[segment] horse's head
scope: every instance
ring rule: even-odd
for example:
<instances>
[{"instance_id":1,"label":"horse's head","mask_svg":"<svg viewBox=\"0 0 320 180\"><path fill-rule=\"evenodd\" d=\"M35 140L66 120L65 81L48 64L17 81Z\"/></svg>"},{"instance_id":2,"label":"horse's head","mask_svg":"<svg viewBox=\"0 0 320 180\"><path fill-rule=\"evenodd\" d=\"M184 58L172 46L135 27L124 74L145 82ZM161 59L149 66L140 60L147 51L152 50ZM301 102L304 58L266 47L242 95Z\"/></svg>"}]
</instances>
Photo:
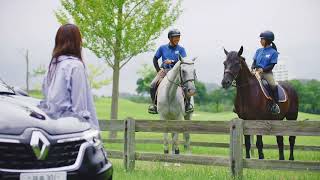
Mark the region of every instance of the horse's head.
<instances>
[{"instance_id":1,"label":"horse's head","mask_svg":"<svg viewBox=\"0 0 320 180\"><path fill-rule=\"evenodd\" d=\"M187 96L190 97L194 95L195 95L196 91L195 83L196 77L196 72L194 66L194 60L195 62L196 58L191 59L193 60L188 60L180 58L181 63L180 68L181 84Z\"/></svg>"},{"instance_id":2,"label":"horse's head","mask_svg":"<svg viewBox=\"0 0 320 180\"><path fill-rule=\"evenodd\" d=\"M241 69L241 61L242 57L241 56L243 52L243 48L242 45L240 49L238 52L234 51L228 52L228 51L224 49L224 51L226 55L226 60L223 62L224 66L224 75L223 79L221 83L223 88L229 88L234 80L237 78L239 73Z\"/></svg>"}]
</instances>

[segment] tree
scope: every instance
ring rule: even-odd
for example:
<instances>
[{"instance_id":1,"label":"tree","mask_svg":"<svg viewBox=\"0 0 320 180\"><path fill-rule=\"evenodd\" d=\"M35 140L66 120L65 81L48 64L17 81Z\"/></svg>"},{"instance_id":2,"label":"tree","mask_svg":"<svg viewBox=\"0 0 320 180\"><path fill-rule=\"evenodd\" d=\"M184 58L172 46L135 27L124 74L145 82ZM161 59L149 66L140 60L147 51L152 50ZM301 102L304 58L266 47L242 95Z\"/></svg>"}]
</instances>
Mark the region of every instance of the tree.
<instances>
[{"instance_id":1,"label":"tree","mask_svg":"<svg viewBox=\"0 0 320 180\"><path fill-rule=\"evenodd\" d=\"M32 78L36 78L44 76L46 72L46 69L44 65L42 64L37 67L38 68L33 69L33 71L31 75ZM33 89L41 89L41 83L37 84L39 83L37 83L35 88Z\"/></svg>"},{"instance_id":2,"label":"tree","mask_svg":"<svg viewBox=\"0 0 320 180\"><path fill-rule=\"evenodd\" d=\"M29 78L30 74L29 69L29 51L27 48L25 56L26 64L26 90L28 94L29 92L30 89L29 88Z\"/></svg>"},{"instance_id":3,"label":"tree","mask_svg":"<svg viewBox=\"0 0 320 180\"><path fill-rule=\"evenodd\" d=\"M149 94L150 89L150 85L152 81L156 75L156 72L154 68L150 65L144 64L142 68L137 72L141 77L137 80L136 84L137 84L136 92L141 95L148 94Z\"/></svg>"},{"instance_id":4,"label":"tree","mask_svg":"<svg viewBox=\"0 0 320 180\"><path fill-rule=\"evenodd\" d=\"M200 105L204 105L207 104L207 92L205 84L199 81L195 81L196 91L197 92L194 98L195 103Z\"/></svg>"},{"instance_id":5,"label":"tree","mask_svg":"<svg viewBox=\"0 0 320 180\"><path fill-rule=\"evenodd\" d=\"M140 53L146 52L150 50L154 47L154 40L158 38L163 30L167 28L175 22L181 12L181 0L177 0L175 4L172 0L61 0L62 8L55 12L57 18L60 23L64 23L72 21L80 27L84 40L84 46L94 52L97 57L103 58L108 65L112 68L113 72L112 102L111 109L111 119L117 119L118 115L119 78L120 73L120 69L124 67L132 58Z\"/></svg>"},{"instance_id":6,"label":"tree","mask_svg":"<svg viewBox=\"0 0 320 180\"><path fill-rule=\"evenodd\" d=\"M98 67L91 64L88 65L89 70L89 74L88 77L90 85L90 87L97 90L111 83L111 79L107 78L104 76L103 75L105 71L105 68L100 66Z\"/></svg>"},{"instance_id":7,"label":"tree","mask_svg":"<svg viewBox=\"0 0 320 180\"><path fill-rule=\"evenodd\" d=\"M26 63L26 80L25 78L26 82L26 90L28 94L29 92L29 86L30 82L29 84L30 76L29 63L30 65L29 60L29 49L22 49L20 50L19 50L22 55L24 56Z\"/></svg>"},{"instance_id":8,"label":"tree","mask_svg":"<svg viewBox=\"0 0 320 180\"><path fill-rule=\"evenodd\" d=\"M320 112L320 101L319 103L320 95L320 81L314 80L303 80L305 81L299 80L290 80L289 82L292 87L296 90L299 98L299 111L311 113L315 113L319 114Z\"/></svg>"},{"instance_id":9,"label":"tree","mask_svg":"<svg viewBox=\"0 0 320 180\"><path fill-rule=\"evenodd\" d=\"M46 69L44 65L42 63L41 65L34 69L33 68L32 77L37 77L45 75L46 71Z\"/></svg>"}]
</instances>

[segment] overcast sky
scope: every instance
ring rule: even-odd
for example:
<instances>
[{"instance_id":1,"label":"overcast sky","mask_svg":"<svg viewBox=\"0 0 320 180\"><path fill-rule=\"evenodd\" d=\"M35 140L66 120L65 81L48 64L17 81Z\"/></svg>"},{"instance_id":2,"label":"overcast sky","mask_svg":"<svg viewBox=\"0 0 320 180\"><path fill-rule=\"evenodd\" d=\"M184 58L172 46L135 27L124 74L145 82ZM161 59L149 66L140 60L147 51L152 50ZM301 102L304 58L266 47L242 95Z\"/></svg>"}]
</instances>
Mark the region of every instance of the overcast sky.
<instances>
[{"instance_id":1,"label":"overcast sky","mask_svg":"<svg viewBox=\"0 0 320 180\"><path fill-rule=\"evenodd\" d=\"M183 0L183 7L184 11L176 23L172 26L180 29L182 33L181 43L186 49L188 55L192 57L197 56L196 68L199 80L211 83L221 83L223 68L222 62L225 58L222 47L224 46L227 50L238 50L242 44L247 63L251 64L255 50L260 47L258 38L260 31L271 30L275 33L277 46L280 53L279 60L286 64L289 72L289 78L320 79L320 4L320 0L193 0ZM23 53L27 47L30 52L31 70L42 64L47 66L49 62L54 43L54 37L59 26L53 12L60 6L59 0L0 0L0 76L12 85L25 87L25 63ZM138 76L136 72L146 63L151 65L154 52L142 54L136 57L122 69L120 77L120 92L127 92L134 93ZM102 65L103 61L98 59L88 50L83 51L86 63ZM156 42L157 46L168 42L166 30ZM111 84L104 91L107 95L111 94ZM111 77L112 73L111 69L107 68L107 76ZM33 84L40 84L39 80L33 80Z\"/></svg>"}]
</instances>

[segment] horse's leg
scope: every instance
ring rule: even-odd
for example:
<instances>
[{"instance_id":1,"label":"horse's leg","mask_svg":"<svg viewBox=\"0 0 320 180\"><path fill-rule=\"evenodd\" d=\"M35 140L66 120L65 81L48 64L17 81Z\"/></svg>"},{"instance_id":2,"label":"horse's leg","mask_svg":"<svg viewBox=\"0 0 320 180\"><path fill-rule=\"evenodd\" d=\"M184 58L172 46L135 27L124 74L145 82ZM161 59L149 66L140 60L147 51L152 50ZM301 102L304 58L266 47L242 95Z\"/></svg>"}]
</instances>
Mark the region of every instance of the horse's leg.
<instances>
[{"instance_id":1,"label":"horse's leg","mask_svg":"<svg viewBox=\"0 0 320 180\"><path fill-rule=\"evenodd\" d=\"M190 134L188 133L183 133L184 140L185 142L184 143L184 147L185 151L189 154L191 154L190 145Z\"/></svg>"},{"instance_id":2,"label":"horse's leg","mask_svg":"<svg viewBox=\"0 0 320 180\"><path fill-rule=\"evenodd\" d=\"M164 154L169 154L169 150L168 143L169 145L168 138L168 133L164 133ZM168 162L164 162L164 166L167 166L165 167L169 166L169 163Z\"/></svg>"},{"instance_id":3,"label":"horse's leg","mask_svg":"<svg viewBox=\"0 0 320 180\"><path fill-rule=\"evenodd\" d=\"M264 159L263 148L262 136L261 135L257 135L256 148L257 146L258 151L259 159Z\"/></svg>"},{"instance_id":4,"label":"horse's leg","mask_svg":"<svg viewBox=\"0 0 320 180\"><path fill-rule=\"evenodd\" d=\"M289 136L290 150L290 155L289 160L294 160L294 156L293 153L295 142L296 136Z\"/></svg>"},{"instance_id":5,"label":"horse's leg","mask_svg":"<svg viewBox=\"0 0 320 180\"><path fill-rule=\"evenodd\" d=\"M191 154L190 143L190 133L183 133L184 141L184 148L187 153L187 154ZM185 116L185 120L191 120L192 113L190 113Z\"/></svg>"},{"instance_id":6,"label":"horse's leg","mask_svg":"<svg viewBox=\"0 0 320 180\"><path fill-rule=\"evenodd\" d=\"M245 143L246 153L246 158L249 158L250 160L250 147L251 149L250 135L244 135L245 139Z\"/></svg>"},{"instance_id":7,"label":"horse's leg","mask_svg":"<svg viewBox=\"0 0 320 180\"><path fill-rule=\"evenodd\" d=\"M178 133L172 133L172 154L180 154L179 148L178 145Z\"/></svg>"},{"instance_id":8,"label":"horse's leg","mask_svg":"<svg viewBox=\"0 0 320 180\"><path fill-rule=\"evenodd\" d=\"M286 119L289 120L297 120L298 113L297 106L299 105L295 104L295 105L296 106L292 105L293 106L295 107L292 107L290 108L294 110L291 110L292 113L288 113L286 116ZM295 142L296 138L296 136L289 136L290 149L290 153L289 160L294 160L294 152L293 154Z\"/></svg>"},{"instance_id":9,"label":"horse's leg","mask_svg":"<svg viewBox=\"0 0 320 180\"><path fill-rule=\"evenodd\" d=\"M276 136L277 140L277 142L279 150L279 160L284 160L284 147L283 140L283 136Z\"/></svg>"},{"instance_id":10,"label":"horse's leg","mask_svg":"<svg viewBox=\"0 0 320 180\"><path fill-rule=\"evenodd\" d=\"M169 149L168 144L169 144L168 139L168 133L164 133L164 154L168 154L169 153Z\"/></svg>"},{"instance_id":11,"label":"horse's leg","mask_svg":"<svg viewBox=\"0 0 320 180\"><path fill-rule=\"evenodd\" d=\"M298 111L299 103L298 96L297 92L293 89L289 88L290 89L286 88L286 90L289 96L290 100L289 108L287 113L286 115L286 119L289 120L297 120L298 115ZM289 136L290 149L290 153L289 160L294 160L294 156L293 152L296 138L296 136Z\"/></svg>"}]
</instances>

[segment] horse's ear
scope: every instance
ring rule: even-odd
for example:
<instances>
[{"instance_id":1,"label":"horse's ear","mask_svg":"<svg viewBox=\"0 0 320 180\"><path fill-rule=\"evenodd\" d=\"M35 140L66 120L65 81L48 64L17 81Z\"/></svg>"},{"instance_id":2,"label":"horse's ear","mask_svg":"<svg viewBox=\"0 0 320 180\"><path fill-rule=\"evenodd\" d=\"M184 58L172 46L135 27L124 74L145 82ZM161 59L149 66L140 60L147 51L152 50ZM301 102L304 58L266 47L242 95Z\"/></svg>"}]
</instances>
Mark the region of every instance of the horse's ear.
<instances>
[{"instance_id":1,"label":"horse's ear","mask_svg":"<svg viewBox=\"0 0 320 180\"><path fill-rule=\"evenodd\" d=\"M238 56L241 56L243 52L243 46L241 46L240 50L238 52Z\"/></svg>"},{"instance_id":2,"label":"horse's ear","mask_svg":"<svg viewBox=\"0 0 320 180\"><path fill-rule=\"evenodd\" d=\"M224 52L227 56L228 55L228 51L224 48Z\"/></svg>"}]
</instances>

